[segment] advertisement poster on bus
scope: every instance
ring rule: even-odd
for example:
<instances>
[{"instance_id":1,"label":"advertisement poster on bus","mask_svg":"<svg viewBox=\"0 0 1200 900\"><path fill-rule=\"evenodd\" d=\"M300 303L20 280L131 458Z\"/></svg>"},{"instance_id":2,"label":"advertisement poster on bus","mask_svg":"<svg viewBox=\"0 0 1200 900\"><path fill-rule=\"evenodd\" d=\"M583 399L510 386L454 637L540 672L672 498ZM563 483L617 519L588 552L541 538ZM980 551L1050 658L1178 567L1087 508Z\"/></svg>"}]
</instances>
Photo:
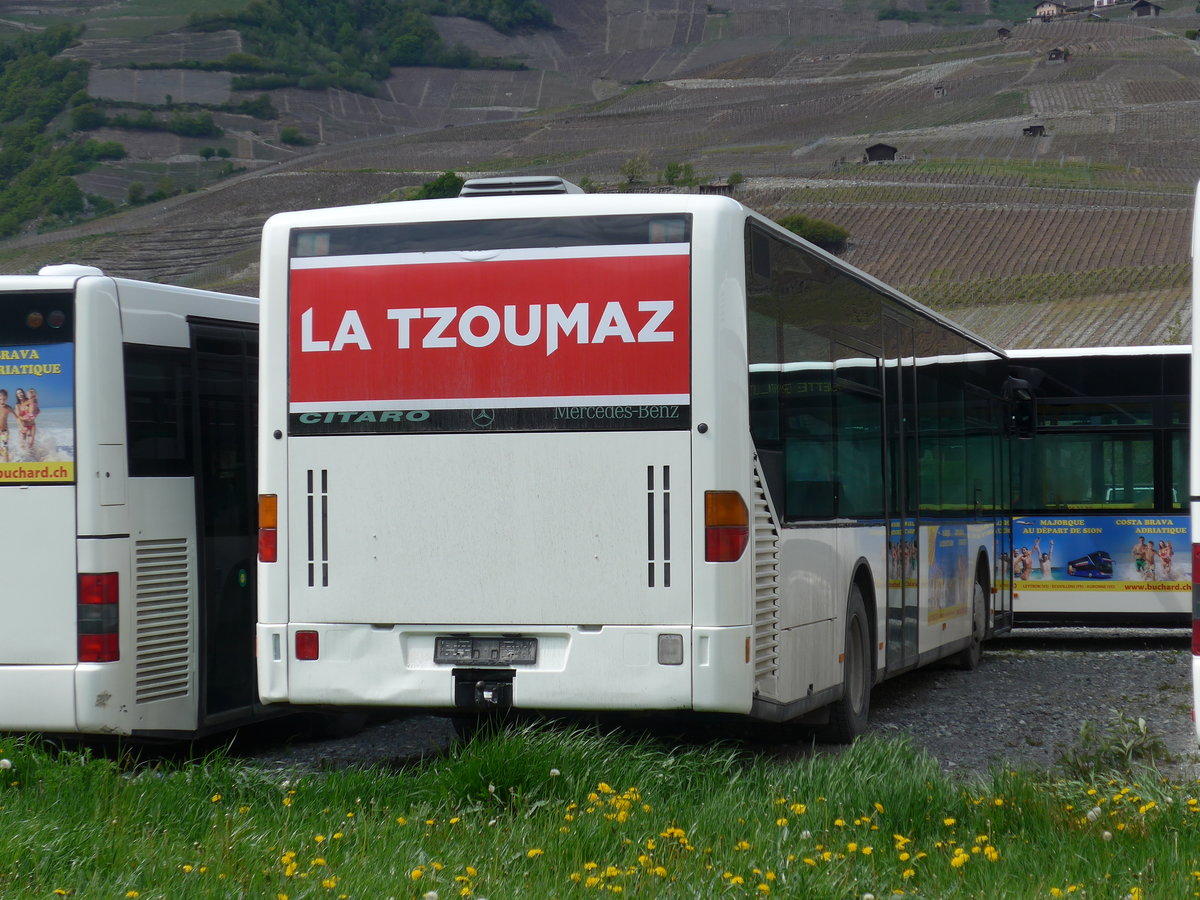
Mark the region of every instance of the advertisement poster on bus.
<instances>
[{"instance_id":1,"label":"advertisement poster on bus","mask_svg":"<svg viewBox=\"0 0 1200 900\"><path fill-rule=\"evenodd\" d=\"M1187 516L1121 514L1117 516L1027 516L1014 520L1013 576L1017 590L1026 591L1063 589L1101 591L1190 591L1192 578Z\"/></svg>"},{"instance_id":2,"label":"advertisement poster on bus","mask_svg":"<svg viewBox=\"0 0 1200 900\"><path fill-rule=\"evenodd\" d=\"M637 247L581 247L499 251L485 259L463 258L454 253L392 254L376 261L371 257L293 258L290 279L289 328L289 419L292 433L432 431L686 428L690 427L690 267L687 244L650 244Z\"/></svg>"},{"instance_id":3,"label":"advertisement poster on bus","mask_svg":"<svg viewBox=\"0 0 1200 900\"><path fill-rule=\"evenodd\" d=\"M73 345L69 343L0 347L0 484L68 483L74 481L75 458Z\"/></svg>"},{"instance_id":4,"label":"advertisement poster on bus","mask_svg":"<svg viewBox=\"0 0 1200 900\"><path fill-rule=\"evenodd\" d=\"M968 578L968 538L966 524L944 524L929 529L928 545L929 549L929 591L928 624L936 624L966 613L971 584Z\"/></svg>"}]
</instances>

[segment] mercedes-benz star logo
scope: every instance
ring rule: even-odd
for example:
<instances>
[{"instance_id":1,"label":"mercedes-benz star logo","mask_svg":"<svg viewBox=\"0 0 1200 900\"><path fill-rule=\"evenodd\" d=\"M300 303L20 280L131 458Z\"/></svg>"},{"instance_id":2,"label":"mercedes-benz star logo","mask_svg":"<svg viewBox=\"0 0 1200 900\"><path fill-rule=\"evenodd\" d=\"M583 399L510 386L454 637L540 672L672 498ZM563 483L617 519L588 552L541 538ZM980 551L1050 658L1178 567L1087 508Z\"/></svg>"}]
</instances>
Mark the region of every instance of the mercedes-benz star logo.
<instances>
[{"instance_id":1,"label":"mercedes-benz star logo","mask_svg":"<svg viewBox=\"0 0 1200 900\"><path fill-rule=\"evenodd\" d=\"M471 411L471 419L474 425L479 428L487 428L493 425L495 420L495 413L493 409L476 409Z\"/></svg>"}]
</instances>

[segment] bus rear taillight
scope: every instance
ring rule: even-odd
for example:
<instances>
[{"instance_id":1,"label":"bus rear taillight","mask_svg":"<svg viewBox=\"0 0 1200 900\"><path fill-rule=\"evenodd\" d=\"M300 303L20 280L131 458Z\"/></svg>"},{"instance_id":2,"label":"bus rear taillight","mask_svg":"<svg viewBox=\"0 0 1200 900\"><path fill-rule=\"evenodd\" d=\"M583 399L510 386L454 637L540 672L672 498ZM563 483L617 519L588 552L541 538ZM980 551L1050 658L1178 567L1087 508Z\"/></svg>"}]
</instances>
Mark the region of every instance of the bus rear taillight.
<instances>
[{"instance_id":1,"label":"bus rear taillight","mask_svg":"<svg viewBox=\"0 0 1200 900\"><path fill-rule=\"evenodd\" d=\"M260 494L258 505L258 557L261 562L277 562L278 540L277 523L278 519L277 508L277 495L271 494Z\"/></svg>"},{"instance_id":2,"label":"bus rear taillight","mask_svg":"<svg viewBox=\"0 0 1200 900\"><path fill-rule=\"evenodd\" d=\"M94 574L79 574L77 593L78 662L111 662L119 660L119 597L118 576L116 572Z\"/></svg>"},{"instance_id":3,"label":"bus rear taillight","mask_svg":"<svg viewBox=\"0 0 1200 900\"><path fill-rule=\"evenodd\" d=\"M706 491L705 496L705 560L712 562L735 561L740 558L748 543L749 533L749 518L747 506L737 491Z\"/></svg>"}]
</instances>

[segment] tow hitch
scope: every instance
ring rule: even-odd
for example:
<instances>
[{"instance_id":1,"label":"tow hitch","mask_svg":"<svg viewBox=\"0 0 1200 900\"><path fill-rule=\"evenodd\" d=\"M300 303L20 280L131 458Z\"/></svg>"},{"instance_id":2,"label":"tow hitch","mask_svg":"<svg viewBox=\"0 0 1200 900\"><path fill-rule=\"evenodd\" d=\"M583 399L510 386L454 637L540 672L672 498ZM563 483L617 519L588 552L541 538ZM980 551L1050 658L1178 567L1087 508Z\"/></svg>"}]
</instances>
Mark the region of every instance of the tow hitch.
<instances>
[{"instance_id":1,"label":"tow hitch","mask_svg":"<svg viewBox=\"0 0 1200 900\"><path fill-rule=\"evenodd\" d=\"M454 707L482 710L506 709L512 707L514 670L479 669L456 669L452 672L454 679Z\"/></svg>"}]
</instances>

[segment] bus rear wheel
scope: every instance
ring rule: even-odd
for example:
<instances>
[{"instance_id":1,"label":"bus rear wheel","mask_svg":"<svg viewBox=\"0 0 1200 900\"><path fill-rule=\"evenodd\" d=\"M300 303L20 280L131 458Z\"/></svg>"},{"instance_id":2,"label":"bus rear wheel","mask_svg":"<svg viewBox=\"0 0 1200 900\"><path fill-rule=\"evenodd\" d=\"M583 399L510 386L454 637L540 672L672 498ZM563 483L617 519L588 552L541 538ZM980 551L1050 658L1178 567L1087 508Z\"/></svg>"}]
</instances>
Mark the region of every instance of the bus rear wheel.
<instances>
[{"instance_id":1,"label":"bus rear wheel","mask_svg":"<svg viewBox=\"0 0 1200 900\"><path fill-rule=\"evenodd\" d=\"M971 637L969 645L953 657L953 661L960 670L973 671L977 669L982 659L982 646L985 629L986 603L986 588L981 578L977 577L973 589L971 619Z\"/></svg>"},{"instance_id":2,"label":"bus rear wheel","mask_svg":"<svg viewBox=\"0 0 1200 900\"><path fill-rule=\"evenodd\" d=\"M846 610L843 667L844 692L841 698L829 707L829 721L817 731L818 740L827 743L849 743L867 730L870 695L874 675L870 649L871 645L870 627L861 590L855 583L851 588Z\"/></svg>"}]
</instances>

